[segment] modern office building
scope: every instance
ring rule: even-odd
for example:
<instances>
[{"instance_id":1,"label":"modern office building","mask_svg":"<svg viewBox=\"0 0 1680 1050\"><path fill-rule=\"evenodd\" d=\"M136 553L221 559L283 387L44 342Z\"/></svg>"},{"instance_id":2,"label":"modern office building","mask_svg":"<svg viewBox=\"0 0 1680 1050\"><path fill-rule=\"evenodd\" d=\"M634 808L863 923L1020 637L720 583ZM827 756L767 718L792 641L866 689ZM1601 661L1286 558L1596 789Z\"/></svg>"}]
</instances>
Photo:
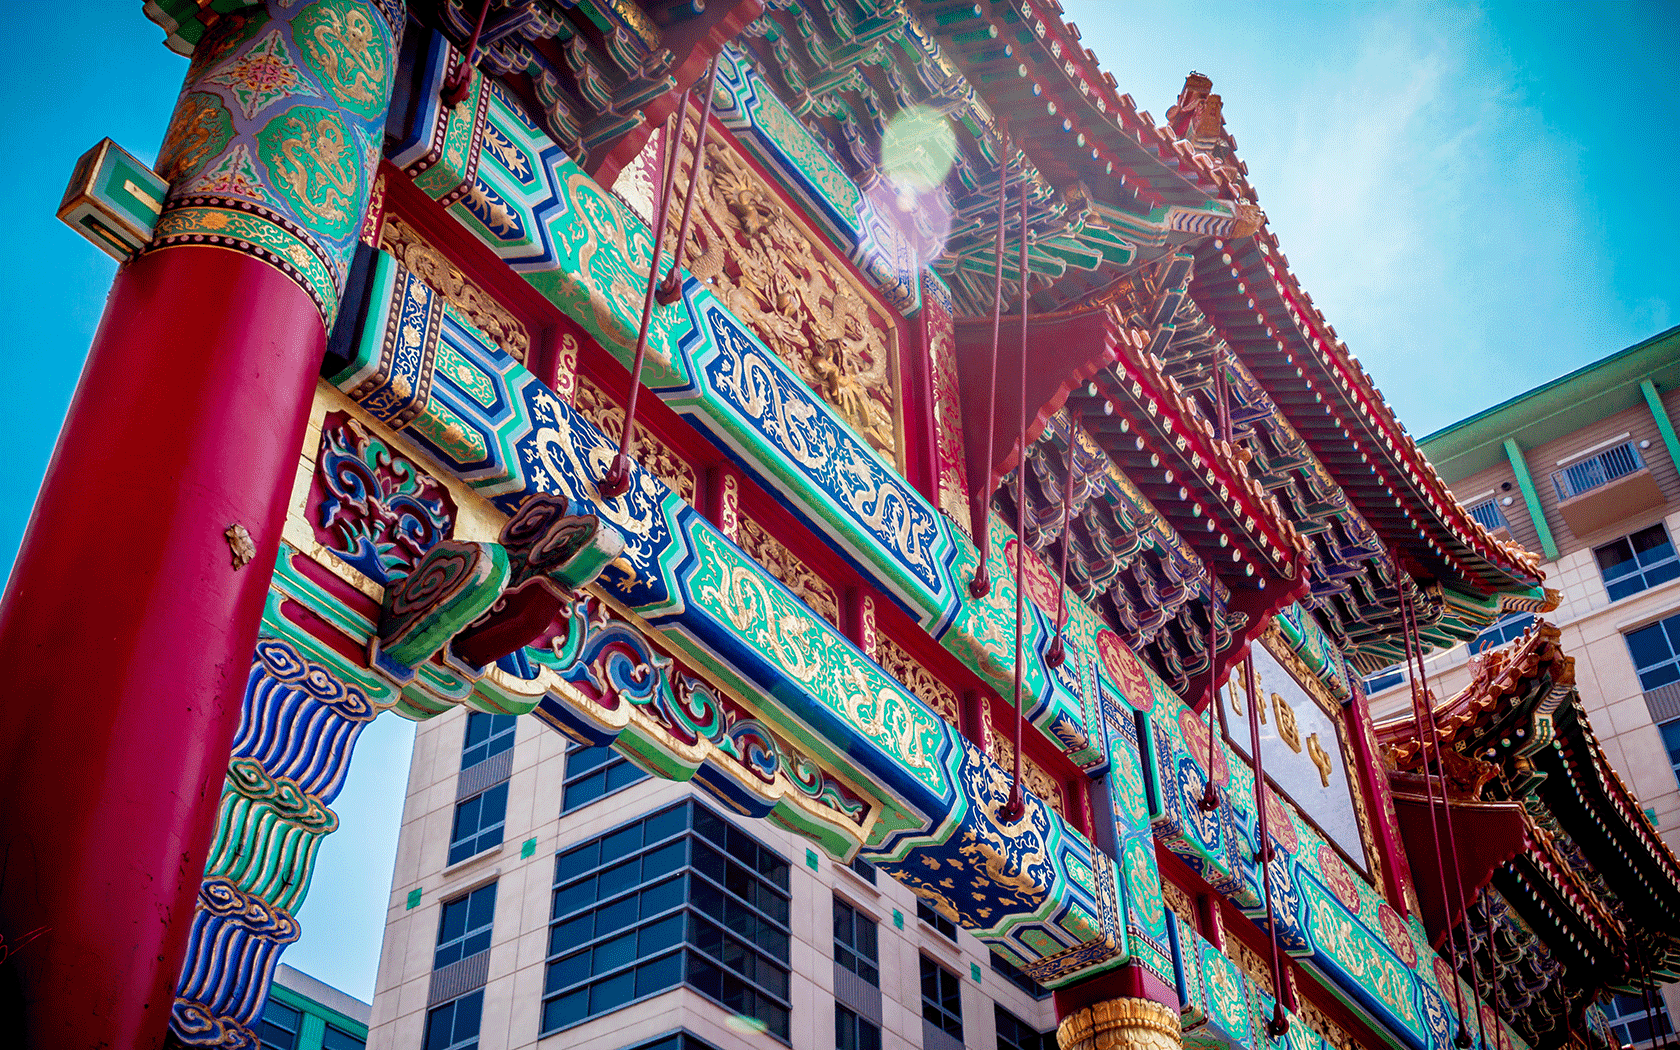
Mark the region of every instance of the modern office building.
<instances>
[{"instance_id":1,"label":"modern office building","mask_svg":"<svg viewBox=\"0 0 1680 1050\"><path fill-rule=\"evenodd\" d=\"M741 1048L781 1045L869 1050L907 1046L944 1050L965 1046L1044 1050L1055 1047L1055 1012L1048 993L919 900L908 888L862 862L841 866L771 822L738 820L690 788L643 774L610 748L572 748L535 720L459 711L419 725L374 1005L371 1048L564 1047L582 1050Z\"/></svg>"},{"instance_id":2,"label":"modern office building","mask_svg":"<svg viewBox=\"0 0 1680 1050\"><path fill-rule=\"evenodd\" d=\"M1680 332L1678 326L1424 437L1420 445L1463 506L1493 534L1542 555L1546 580L1561 593L1561 605L1546 618L1560 628L1562 647L1575 659L1575 683L1604 753L1670 847L1680 846L1680 559L1675 542L1680 533L1680 450L1673 421L1680 408ZM1513 613L1490 625L1473 642L1437 653L1425 662L1430 688L1439 697L1451 696L1470 682L1479 654L1517 639L1536 622L1532 613ZM1378 719L1410 706L1410 688L1400 666L1366 679ZM1644 1016L1634 997L1617 997L1610 1012ZM1648 1038L1636 1022L1621 1038L1634 1044ZM1673 985L1665 990L1672 1011L1680 1005Z\"/></svg>"},{"instance_id":3,"label":"modern office building","mask_svg":"<svg viewBox=\"0 0 1680 1050\"><path fill-rule=\"evenodd\" d=\"M367 1044L371 1005L288 965L278 964L255 1034L263 1050L363 1050Z\"/></svg>"}]
</instances>

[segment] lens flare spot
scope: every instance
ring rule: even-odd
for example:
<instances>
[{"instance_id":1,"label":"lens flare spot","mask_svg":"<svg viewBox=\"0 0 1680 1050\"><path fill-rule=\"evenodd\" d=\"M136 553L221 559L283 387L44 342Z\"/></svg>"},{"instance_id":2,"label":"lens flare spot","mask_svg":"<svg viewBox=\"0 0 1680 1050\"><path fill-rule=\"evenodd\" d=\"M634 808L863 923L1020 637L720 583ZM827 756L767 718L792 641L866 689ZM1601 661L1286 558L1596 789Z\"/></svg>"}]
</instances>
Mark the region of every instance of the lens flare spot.
<instances>
[{"instance_id":1,"label":"lens flare spot","mask_svg":"<svg viewBox=\"0 0 1680 1050\"><path fill-rule=\"evenodd\" d=\"M891 119L882 142L882 165L884 173L898 186L916 191L926 191L943 184L954 162L956 146L955 134L949 120L930 107L919 105L903 109Z\"/></svg>"},{"instance_id":2,"label":"lens flare spot","mask_svg":"<svg viewBox=\"0 0 1680 1050\"><path fill-rule=\"evenodd\" d=\"M725 1025L736 1033L744 1035L761 1035L767 1031L768 1025L764 1020L746 1015L736 1014L726 1019Z\"/></svg>"}]
</instances>

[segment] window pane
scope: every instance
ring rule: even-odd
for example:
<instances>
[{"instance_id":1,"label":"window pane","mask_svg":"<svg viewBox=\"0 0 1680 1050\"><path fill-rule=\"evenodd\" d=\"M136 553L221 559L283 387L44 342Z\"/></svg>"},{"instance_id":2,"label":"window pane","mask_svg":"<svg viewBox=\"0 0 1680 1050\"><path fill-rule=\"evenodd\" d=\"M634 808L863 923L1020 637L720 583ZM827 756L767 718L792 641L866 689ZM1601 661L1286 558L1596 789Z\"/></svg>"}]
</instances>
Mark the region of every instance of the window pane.
<instances>
[{"instance_id":1,"label":"window pane","mask_svg":"<svg viewBox=\"0 0 1680 1050\"><path fill-rule=\"evenodd\" d=\"M642 956L650 956L665 948L674 946L681 941L684 927L684 917L680 914L674 914L641 929L639 934L638 953Z\"/></svg>"},{"instance_id":2,"label":"window pane","mask_svg":"<svg viewBox=\"0 0 1680 1050\"><path fill-rule=\"evenodd\" d=\"M557 860L556 881L561 883L590 870L599 865L599 841L591 841L561 854Z\"/></svg>"},{"instance_id":3,"label":"window pane","mask_svg":"<svg viewBox=\"0 0 1680 1050\"><path fill-rule=\"evenodd\" d=\"M593 1016L615 1010L627 1004L634 996L634 972L628 971L594 984L590 992L590 1011Z\"/></svg>"},{"instance_id":4,"label":"window pane","mask_svg":"<svg viewBox=\"0 0 1680 1050\"><path fill-rule=\"evenodd\" d=\"M1672 763L1680 767L1680 719L1662 724L1660 728L1664 744L1668 751Z\"/></svg>"},{"instance_id":5,"label":"window pane","mask_svg":"<svg viewBox=\"0 0 1680 1050\"><path fill-rule=\"evenodd\" d=\"M465 770L512 748L514 744L517 718L511 715L495 715L483 712L474 711L469 713L464 739L461 769Z\"/></svg>"},{"instance_id":6,"label":"window pane","mask_svg":"<svg viewBox=\"0 0 1680 1050\"><path fill-rule=\"evenodd\" d=\"M1626 538L1618 540L1595 549L1595 558L1602 573L1608 575L1625 571L1622 567L1634 560L1634 554Z\"/></svg>"},{"instance_id":7,"label":"window pane","mask_svg":"<svg viewBox=\"0 0 1680 1050\"><path fill-rule=\"evenodd\" d=\"M545 980L545 993L570 988L586 980L591 976L590 954L587 950L555 961L549 964Z\"/></svg>"},{"instance_id":8,"label":"window pane","mask_svg":"<svg viewBox=\"0 0 1680 1050\"><path fill-rule=\"evenodd\" d=\"M1680 576L1680 561L1676 561L1673 556L1674 552L1669 548L1666 555L1667 560L1646 569L1643 575L1646 588L1652 587Z\"/></svg>"},{"instance_id":9,"label":"window pane","mask_svg":"<svg viewBox=\"0 0 1680 1050\"><path fill-rule=\"evenodd\" d=\"M1625 637L1636 668L1643 669L1664 661L1673 656L1661 623L1628 633Z\"/></svg>"},{"instance_id":10,"label":"window pane","mask_svg":"<svg viewBox=\"0 0 1680 1050\"><path fill-rule=\"evenodd\" d=\"M366 1040L328 1024L324 1030L322 1046L323 1050L365 1050Z\"/></svg>"},{"instance_id":11,"label":"window pane","mask_svg":"<svg viewBox=\"0 0 1680 1050\"><path fill-rule=\"evenodd\" d=\"M647 775L610 747L574 747L567 755L563 792L562 813L571 812L625 786L645 779ZM635 832L640 835L639 826Z\"/></svg>"},{"instance_id":12,"label":"window pane","mask_svg":"<svg viewBox=\"0 0 1680 1050\"><path fill-rule=\"evenodd\" d=\"M481 1017L483 993L481 989L431 1010L428 1015L424 1050L469 1050L477 1046Z\"/></svg>"},{"instance_id":13,"label":"window pane","mask_svg":"<svg viewBox=\"0 0 1680 1050\"><path fill-rule=\"evenodd\" d=\"M654 844L682 831L687 828L688 805L682 805L649 817L644 823L644 841L649 844Z\"/></svg>"},{"instance_id":14,"label":"window pane","mask_svg":"<svg viewBox=\"0 0 1680 1050\"><path fill-rule=\"evenodd\" d=\"M1636 555L1640 555L1639 560L1647 564L1650 559L1644 557L1645 553L1665 548L1672 551L1666 531L1662 525L1656 525L1629 535L1628 541Z\"/></svg>"},{"instance_id":15,"label":"window pane","mask_svg":"<svg viewBox=\"0 0 1680 1050\"><path fill-rule=\"evenodd\" d=\"M555 1031L582 1021L588 1016L587 1002L589 992L584 988L547 1001L544 1005L543 1018L543 1031L548 1032Z\"/></svg>"},{"instance_id":16,"label":"window pane","mask_svg":"<svg viewBox=\"0 0 1680 1050\"><path fill-rule=\"evenodd\" d=\"M859 854L854 859L849 866L851 870L865 878L871 885L876 884L876 867Z\"/></svg>"},{"instance_id":17,"label":"window pane","mask_svg":"<svg viewBox=\"0 0 1680 1050\"><path fill-rule=\"evenodd\" d=\"M636 969L635 986L635 995L639 998L656 993L675 986L680 983L682 970L682 953L673 953L641 965Z\"/></svg>"},{"instance_id":18,"label":"window pane","mask_svg":"<svg viewBox=\"0 0 1680 1050\"><path fill-rule=\"evenodd\" d=\"M642 825L638 823L606 835L601 839L601 852L602 862L606 864L627 856L639 849L642 844Z\"/></svg>"},{"instance_id":19,"label":"window pane","mask_svg":"<svg viewBox=\"0 0 1680 1050\"><path fill-rule=\"evenodd\" d=\"M1680 668L1673 663L1665 663L1647 671L1643 671L1639 674L1642 689L1649 690L1680 680Z\"/></svg>"},{"instance_id":20,"label":"window pane","mask_svg":"<svg viewBox=\"0 0 1680 1050\"><path fill-rule=\"evenodd\" d=\"M1050 994L1049 990L1036 983L1024 972L1008 960L993 952L990 957L991 968L1034 999L1042 1000Z\"/></svg>"},{"instance_id":21,"label":"window pane","mask_svg":"<svg viewBox=\"0 0 1680 1050\"><path fill-rule=\"evenodd\" d=\"M508 783L505 781L457 804L448 859L451 864L457 863L502 843L505 824Z\"/></svg>"},{"instance_id":22,"label":"window pane","mask_svg":"<svg viewBox=\"0 0 1680 1050\"><path fill-rule=\"evenodd\" d=\"M564 916L595 902L595 879L587 878L556 891L553 914L557 916Z\"/></svg>"},{"instance_id":23,"label":"window pane","mask_svg":"<svg viewBox=\"0 0 1680 1050\"><path fill-rule=\"evenodd\" d=\"M496 884L492 883L475 890L465 897L444 904L437 949L434 960L434 968L439 968L489 948L496 896Z\"/></svg>"},{"instance_id":24,"label":"window pane","mask_svg":"<svg viewBox=\"0 0 1680 1050\"><path fill-rule=\"evenodd\" d=\"M264 1050L294 1050L302 1018L301 1012L271 998L264 1007L257 1033Z\"/></svg>"},{"instance_id":25,"label":"window pane","mask_svg":"<svg viewBox=\"0 0 1680 1050\"><path fill-rule=\"evenodd\" d=\"M543 1036L654 994L684 981L731 1011L763 1019L770 1031L788 1035L789 933L774 920L787 915L788 899L772 876L786 877L787 863L743 831L689 801L614 829L556 859L556 873L573 879L557 887L550 936L551 956L546 980ZM692 820L710 833L723 852L702 843L687 830ZM688 875L690 856L712 876ZM611 897L603 902L592 894L595 888ZM696 951L681 951L685 937Z\"/></svg>"},{"instance_id":26,"label":"window pane","mask_svg":"<svg viewBox=\"0 0 1680 1050\"><path fill-rule=\"evenodd\" d=\"M645 889L641 893L641 915L645 917L654 915L667 910L682 903L684 880L678 877Z\"/></svg>"}]
</instances>

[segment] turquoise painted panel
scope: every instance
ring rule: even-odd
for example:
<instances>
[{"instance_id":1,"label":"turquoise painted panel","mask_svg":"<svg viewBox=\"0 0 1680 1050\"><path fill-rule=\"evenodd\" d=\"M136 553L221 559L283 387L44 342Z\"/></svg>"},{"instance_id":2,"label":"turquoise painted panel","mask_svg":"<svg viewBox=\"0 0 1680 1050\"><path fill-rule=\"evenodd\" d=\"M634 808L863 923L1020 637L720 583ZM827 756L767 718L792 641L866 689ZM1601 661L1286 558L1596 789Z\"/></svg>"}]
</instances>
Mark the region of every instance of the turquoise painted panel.
<instances>
[{"instance_id":1,"label":"turquoise painted panel","mask_svg":"<svg viewBox=\"0 0 1680 1050\"><path fill-rule=\"evenodd\" d=\"M615 448L603 433L493 343L466 326L387 256L374 262L373 286L389 297L367 306L363 338L334 380L429 460L465 481L509 514L531 493L564 493L574 513L600 515L626 536L625 556L599 578L602 591L662 632L670 647L743 697L759 698L758 717L803 752L881 801L864 852L949 908L986 941L1008 949L1042 982L1054 984L1121 963L1128 957L1125 903L1115 866L1044 804L1029 796L1028 818L1006 825L997 815L1009 783L1005 773L648 471L635 466L627 494L606 500L595 487ZM545 654L532 650L498 674L455 665L446 652L420 666L398 702L419 718L461 702L519 707L558 705L545 720L599 743L618 739L627 722L591 709L569 723L562 708L579 703L576 692L545 686ZM691 307L716 339L683 348L684 368L708 389L728 389L740 417L776 420L790 429L762 442L790 438L797 383L741 332L714 301ZM901 530L917 507L900 481L832 433L822 447L828 461L803 464L849 485L854 506ZM669 762L625 744L654 772L703 778L694 760ZM340 613L334 626L364 646L374 625ZM843 857L852 847L842 839L816 839ZM945 881L964 886L959 905ZM949 587L948 570L931 578ZM910 876L937 869L932 881Z\"/></svg>"}]
</instances>

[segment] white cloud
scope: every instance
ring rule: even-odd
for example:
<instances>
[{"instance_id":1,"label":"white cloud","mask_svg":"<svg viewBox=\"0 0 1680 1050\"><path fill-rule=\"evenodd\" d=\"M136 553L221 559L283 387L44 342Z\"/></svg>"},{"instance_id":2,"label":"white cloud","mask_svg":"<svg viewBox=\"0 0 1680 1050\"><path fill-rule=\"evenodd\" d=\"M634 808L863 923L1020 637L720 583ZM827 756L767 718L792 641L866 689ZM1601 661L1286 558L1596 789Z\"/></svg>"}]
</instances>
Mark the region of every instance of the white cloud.
<instances>
[{"instance_id":1,"label":"white cloud","mask_svg":"<svg viewBox=\"0 0 1680 1050\"><path fill-rule=\"evenodd\" d=\"M1084 38L1140 105L1161 116L1191 66L1211 76L1248 172L1295 274L1416 434L1435 429L1618 347L1599 345L1614 293L1603 233L1590 219L1578 145L1552 126L1526 92L1524 65L1505 50L1496 27L1481 8L1288 7L1137 11L1115 20L1110 5L1068 0L1069 16L1093 28ZM1165 55L1130 48L1117 23L1155 24L1158 38L1174 42Z\"/></svg>"}]
</instances>

